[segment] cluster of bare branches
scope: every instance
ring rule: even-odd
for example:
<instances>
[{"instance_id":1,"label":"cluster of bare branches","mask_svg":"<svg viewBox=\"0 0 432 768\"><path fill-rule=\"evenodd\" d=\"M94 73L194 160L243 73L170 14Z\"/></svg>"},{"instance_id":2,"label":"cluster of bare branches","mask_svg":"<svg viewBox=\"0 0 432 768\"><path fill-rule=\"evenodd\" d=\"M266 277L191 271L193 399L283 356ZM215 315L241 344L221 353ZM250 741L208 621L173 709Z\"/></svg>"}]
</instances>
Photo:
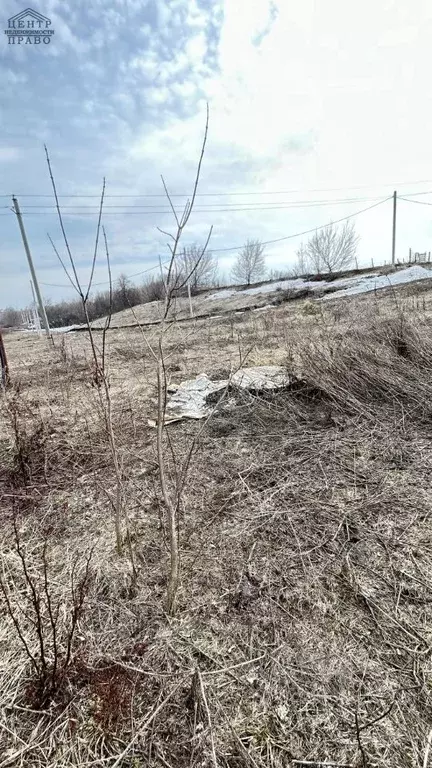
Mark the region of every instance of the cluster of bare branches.
<instances>
[{"instance_id":1,"label":"cluster of bare branches","mask_svg":"<svg viewBox=\"0 0 432 768\"><path fill-rule=\"evenodd\" d=\"M52 578L48 556L48 540L44 538L39 558L35 557L27 551L16 517L13 517L13 530L14 536L12 550L16 557L19 567L19 578L16 573L12 577L6 573L0 574L0 590L4 599L7 613L11 620L17 636L24 651L31 664L33 675L32 683L28 691L31 704L39 709L48 706L63 684L66 672L72 660L74 640L90 585L92 549L88 553L82 570L78 557L74 561L70 574L69 605L65 605L62 600L54 598L52 590ZM68 617L65 622L64 613ZM84 571L78 576L78 571Z\"/></svg>"},{"instance_id":2,"label":"cluster of bare branches","mask_svg":"<svg viewBox=\"0 0 432 768\"><path fill-rule=\"evenodd\" d=\"M231 272L233 279L237 282L248 286L252 283L264 279L267 271L264 252L264 247L259 240L249 239L238 254Z\"/></svg>"},{"instance_id":3,"label":"cluster of bare branches","mask_svg":"<svg viewBox=\"0 0 432 768\"><path fill-rule=\"evenodd\" d=\"M186 278L192 292L196 292L198 289L214 285L217 278L218 264L216 255L210 251L203 249L198 243L194 243L189 246L183 248L177 259L177 270L182 281Z\"/></svg>"},{"instance_id":4,"label":"cluster of bare branches","mask_svg":"<svg viewBox=\"0 0 432 768\"><path fill-rule=\"evenodd\" d=\"M211 227L205 242L200 246L194 244L180 250L180 243L194 207L208 133L209 116L208 107L204 136L191 197L187 202L181 216L177 214L164 179L162 183L175 220L175 233L162 232L170 238L168 245L170 253L169 263L161 273L158 285L162 292L162 316L158 332L158 342L152 345L146 338L146 343L151 349L156 368L158 397L157 454L161 492L167 516L167 529L169 533L170 565L167 593L167 609L170 614L174 612L179 583L180 565L179 538L179 516L182 496L190 455L190 451L172 483L167 468L167 453L170 449L164 434L168 382L165 349L165 339L170 330L168 319L175 300L186 286L197 288L215 279L217 265L216 259L207 249L212 231ZM70 282L78 296L89 335L94 371L94 379L104 420L116 482L115 496L109 496L114 513L117 552L120 554L126 541L134 575L136 576L135 561L131 540L128 513L124 495L124 474L113 423L113 413L109 379L106 364L106 336L110 327L113 308L113 291L107 235L101 224L105 193L105 179L102 188L90 276L86 288L81 283L65 229L49 155L45 147L47 162L57 208L58 217L69 263L68 267L50 237L51 244ZM96 264L101 229L103 234L110 289L109 311L103 328L101 348L97 345L88 310L91 288ZM122 278L118 282L117 291L127 300L128 282ZM122 531L123 524L126 528L125 538Z\"/></svg>"},{"instance_id":5,"label":"cluster of bare branches","mask_svg":"<svg viewBox=\"0 0 432 768\"><path fill-rule=\"evenodd\" d=\"M123 469L113 423L113 411L109 380L106 363L106 347L107 333L111 325L113 302L113 288L108 243L105 228L101 226L106 184L104 178L101 194L90 275L87 286L83 287L78 274L66 231L60 206L55 181L47 148L45 147L46 158L56 204L56 208L69 263L69 269L66 265L51 237L49 236L53 249L81 303L89 338L93 363L93 380L98 393L99 403L105 426L116 482L115 495L108 495L114 514L116 543L117 553L121 554L126 541L133 571L135 575L135 562L131 543L128 514L124 496L124 484ZM98 253L101 228L103 233L107 268L109 279L109 311L104 324L102 335L102 342L99 349L88 312L88 306ZM126 532L124 537L122 530L123 523L126 527Z\"/></svg>"},{"instance_id":6,"label":"cluster of bare branches","mask_svg":"<svg viewBox=\"0 0 432 768\"><path fill-rule=\"evenodd\" d=\"M316 274L327 273L331 274L353 265L355 261L359 239L353 223L348 221L341 227L331 224L315 232L306 245L302 243L296 253L296 260L294 268L295 275Z\"/></svg>"}]
</instances>

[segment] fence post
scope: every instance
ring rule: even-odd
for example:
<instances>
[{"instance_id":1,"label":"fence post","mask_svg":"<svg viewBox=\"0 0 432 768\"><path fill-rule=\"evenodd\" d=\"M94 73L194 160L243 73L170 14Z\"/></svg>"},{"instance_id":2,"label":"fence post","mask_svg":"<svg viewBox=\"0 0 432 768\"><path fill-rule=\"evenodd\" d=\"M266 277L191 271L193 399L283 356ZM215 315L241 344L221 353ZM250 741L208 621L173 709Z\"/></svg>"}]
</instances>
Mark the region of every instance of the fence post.
<instances>
[{"instance_id":1,"label":"fence post","mask_svg":"<svg viewBox=\"0 0 432 768\"><path fill-rule=\"evenodd\" d=\"M394 191L393 198L393 214L392 237L392 258L391 262L393 266L395 263L396 241L396 222L397 200L397 193L398 192Z\"/></svg>"}]
</instances>

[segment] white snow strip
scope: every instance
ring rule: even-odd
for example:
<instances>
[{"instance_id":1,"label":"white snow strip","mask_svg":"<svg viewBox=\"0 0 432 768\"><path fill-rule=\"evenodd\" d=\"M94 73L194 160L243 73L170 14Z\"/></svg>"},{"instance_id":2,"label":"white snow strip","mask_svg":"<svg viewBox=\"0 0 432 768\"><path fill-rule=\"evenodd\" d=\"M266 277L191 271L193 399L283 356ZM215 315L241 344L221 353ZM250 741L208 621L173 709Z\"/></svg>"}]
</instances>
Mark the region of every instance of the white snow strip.
<instances>
[{"instance_id":1,"label":"white snow strip","mask_svg":"<svg viewBox=\"0 0 432 768\"><path fill-rule=\"evenodd\" d=\"M353 284L327 295L323 297L323 301L350 295L355 295L402 284L406 284L414 281L432 278L432 271L424 268L418 265L415 265L404 270L389 274L376 276L373 280L365 280L365 276L359 279ZM336 285L337 281L332 284Z\"/></svg>"},{"instance_id":2,"label":"white snow strip","mask_svg":"<svg viewBox=\"0 0 432 768\"><path fill-rule=\"evenodd\" d=\"M72 325L70 326L60 327L50 328L51 332L56 333L63 333L72 331L78 329L82 328L84 326L76 325Z\"/></svg>"},{"instance_id":3,"label":"white snow strip","mask_svg":"<svg viewBox=\"0 0 432 768\"><path fill-rule=\"evenodd\" d=\"M373 272L363 275L337 279L330 281L310 281L296 278L272 282L256 287L240 290L234 290L225 289L217 293L211 294L206 298L214 300L229 298L235 295L251 295L273 293L280 290L300 291L306 289L317 292L330 288L337 289L323 299L330 299L341 296L367 292L382 288L428 278L432 280L432 271L418 265L414 265L387 275L381 275L377 272Z\"/></svg>"},{"instance_id":4,"label":"white snow strip","mask_svg":"<svg viewBox=\"0 0 432 768\"><path fill-rule=\"evenodd\" d=\"M207 299L213 300L224 299L229 298L234 295L238 292L236 289L223 289L216 293L208 295Z\"/></svg>"}]
</instances>

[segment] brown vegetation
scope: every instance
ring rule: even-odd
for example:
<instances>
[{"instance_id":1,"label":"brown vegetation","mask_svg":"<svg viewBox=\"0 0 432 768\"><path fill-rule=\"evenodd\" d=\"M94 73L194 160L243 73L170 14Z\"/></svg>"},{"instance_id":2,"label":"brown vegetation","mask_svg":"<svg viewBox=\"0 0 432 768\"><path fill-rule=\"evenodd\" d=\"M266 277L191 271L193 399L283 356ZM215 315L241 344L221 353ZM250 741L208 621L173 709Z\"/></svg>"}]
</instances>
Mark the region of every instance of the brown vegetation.
<instances>
[{"instance_id":1,"label":"brown vegetation","mask_svg":"<svg viewBox=\"0 0 432 768\"><path fill-rule=\"evenodd\" d=\"M116 485L86 334L70 334L49 347L45 340L24 334L6 337L13 387L2 394L0 447L2 494L1 583L5 586L0 623L1 766L149 766L233 768L285 768L297 761L334 762L360 768L427 766L431 724L432 566L431 505L432 356L430 294L422 293L420 307L393 291L344 301L313 302L313 314L301 299L267 311L173 325L164 342L167 381L175 383L205 371L212 378L224 378L239 364L283 364L299 378L296 386L266 397L230 391L204 429L192 421L168 427L167 473L177 476L172 456L184 456L192 438L197 440L180 509L182 566L176 618L168 618L164 610L169 555L163 501L158 481L155 433L146 422L157 415L157 382L153 356L140 328L108 331L106 355L112 416L137 572L134 576L128 556L116 556L109 499ZM59 617L58 652L60 675L47 696L37 697L37 672L16 628L15 617L31 655L40 666L40 642L31 591L16 544L16 534L47 622L44 648L48 673L52 671L54 645L47 596ZM89 548L93 548L85 594L74 631L68 663L64 664L72 608L71 570L83 579ZM147 335L150 345L157 340L157 327Z\"/></svg>"}]
</instances>

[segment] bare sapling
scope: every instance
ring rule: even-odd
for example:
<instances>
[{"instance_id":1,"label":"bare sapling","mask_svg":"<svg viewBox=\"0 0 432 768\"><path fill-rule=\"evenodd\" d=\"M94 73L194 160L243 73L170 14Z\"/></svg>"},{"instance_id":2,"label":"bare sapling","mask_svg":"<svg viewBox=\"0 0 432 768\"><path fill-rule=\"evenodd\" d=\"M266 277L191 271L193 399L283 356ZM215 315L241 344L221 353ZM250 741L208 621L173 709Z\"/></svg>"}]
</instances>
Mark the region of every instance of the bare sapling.
<instances>
[{"instance_id":1,"label":"bare sapling","mask_svg":"<svg viewBox=\"0 0 432 768\"><path fill-rule=\"evenodd\" d=\"M212 231L211 227L204 244L195 258L192 268L186 272L178 267L176 258L179 253L180 242L189 219L195 202L208 133L209 113L208 107L204 135L191 198L187 200L183 213L179 216L173 204L165 181L162 176L162 183L174 217L176 226L174 233L160 231L171 239L168 245L170 257L163 280L164 286L163 311L158 333L158 339L153 352L156 364L157 382L157 458L161 491L167 515L167 523L170 557L170 567L168 576L167 597L166 606L168 614L173 615L176 609L176 601L179 584L180 571L179 520L183 482L181 470L174 481L170 481L168 472L166 443L164 439L167 398L167 377L165 343L170 329L169 316L174 301L179 292L191 279L200 266L205 255Z\"/></svg>"},{"instance_id":2,"label":"bare sapling","mask_svg":"<svg viewBox=\"0 0 432 768\"><path fill-rule=\"evenodd\" d=\"M79 297L89 338L94 369L93 376L97 391L110 451L115 478L115 491L113 496L109 495L110 502L114 511L114 516L116 547L118 554L122 554L124 539L122 531L123 522L126 521L126 540L133 573L135 574L135 563L130 541L129 528L125 512L124 483L123 473L120 456L113 424L112 402L109 379L107 371L106 340L111 321L113 292L109 250L105 229L101 226L106 184L104 178L101 194L90 275L85 288L80 280L65 228L47 147L45 146L46 158L52 185L58 217L70 267L68 268L59 253L51 237L48 236L55 253L69 281ZM109 310L102 333L102 346L101 351L97 346L88 311L88 305L98 252L101 229L103 233L107 267L109 279Z\"/></svg>"}]
</instances>

